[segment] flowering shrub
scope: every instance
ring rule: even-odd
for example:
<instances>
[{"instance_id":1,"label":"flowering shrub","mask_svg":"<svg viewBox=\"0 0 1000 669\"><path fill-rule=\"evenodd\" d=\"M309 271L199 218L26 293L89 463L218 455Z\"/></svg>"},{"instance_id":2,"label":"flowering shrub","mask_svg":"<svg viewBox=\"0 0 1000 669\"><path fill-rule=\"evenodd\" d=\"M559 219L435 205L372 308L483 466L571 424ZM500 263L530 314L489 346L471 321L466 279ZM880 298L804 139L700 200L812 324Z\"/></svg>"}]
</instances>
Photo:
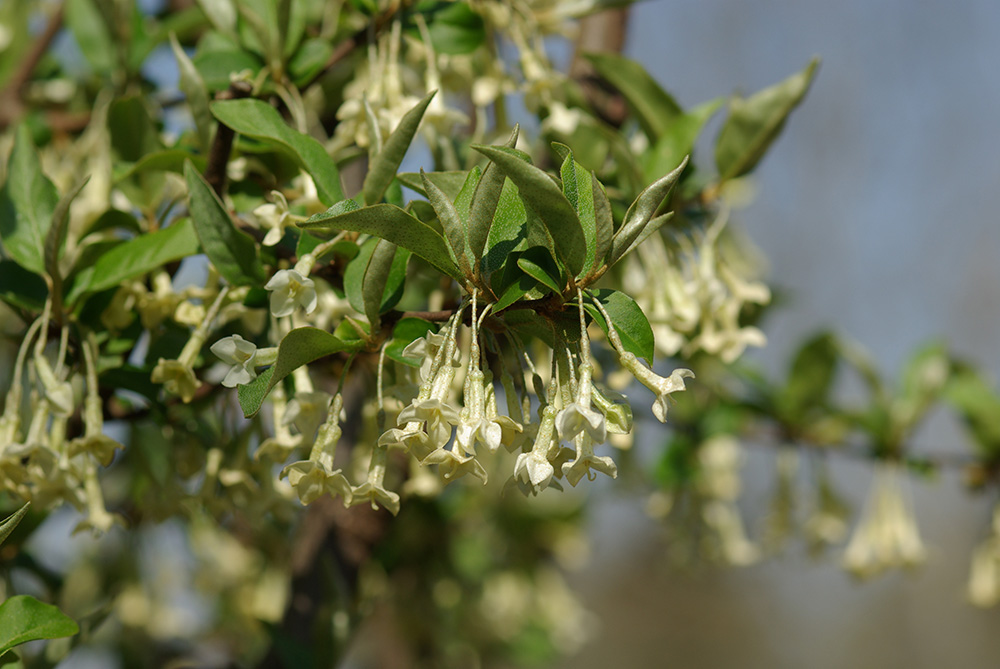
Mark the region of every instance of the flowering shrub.
<instances>
[{"instance_id":1,"label":"flowering shrub","mask_svg":"<svg viewBox=\"0 0 1000 669\"><path fill-rule=\"evenodd\" d=\"M1000 442L996 396L973 372L936 347L918 354L894 396L861 354L829 334L806 343L781 386L735 365L746 348L766 343L757 321L770 299L748 242L729 228L730 204L810 88L818 63L752 96L682 108L639 64L610 52L586 55L589 77L602 79L629 108L627 118L610 119L588 87L551 67L545 42L607 2L207 0L149 14L127 2L71 0L55 11L48 3L7 3L1 9L5 68L0 209L0 310L10 352L0 424L0 505L20 512L1 528L10 555L25 555L25 541L53 509L73 507L76 531L125 537L167 520L186 530L186 550L200 565L194 589L208 594L219 619L188 629L171 617L168 596L137 574L128 550L95 569L101 588L71 605L84 634L127 655L142 645L192 657L209 629L231 659L295 666L296 651L330 664L374 602L389 603L414 647L453 660L469 650L511 658L534 646L537 661L577 648L589 623L551 562L557 535L575 533L580 507L540 508L516 500L618 474L642 405L674 429L655 472L650 511L698 531L676 545L733 564L750 564L765 552L747 536L739 510L741 435L762 424L776 428L781 443L831 448L864 434L877 461L873 497L845 553L845 566L862 575L922 561L924 550L902 484L907 438L942 393L961 412L981 449L973 470L982 483L996 477ZM0 653L26 640L76 634L77 626L56 610L19 594L0 608ZM840 542L848 530L847 510L824 473L804 533L814 548ZM975 556L970 598L982 605L1000 600L996 528ZM838 366L858 368L874 393L865 412L836 406L829 395ZM176 61L182 97L170 97L146 63L161 50ZM722 114L712 170L689 157L707 121ZM765 544L779 546L795 524L779 503ZM24 605L52 624L24 635L11 626ZM531 131L510 124L510 96L522 97ZM781 480L790 485L797 463L790 448L779 457ZM438 626L430 632L406 602L425 602ZM46 51L56 34L66 35L77 52ZM109 642L103 616L116 619L124 631ZM405 171L422 149L428 155L420 170ZM25 41L39 21L50 27Z\"/></svg>"}]
</instances>

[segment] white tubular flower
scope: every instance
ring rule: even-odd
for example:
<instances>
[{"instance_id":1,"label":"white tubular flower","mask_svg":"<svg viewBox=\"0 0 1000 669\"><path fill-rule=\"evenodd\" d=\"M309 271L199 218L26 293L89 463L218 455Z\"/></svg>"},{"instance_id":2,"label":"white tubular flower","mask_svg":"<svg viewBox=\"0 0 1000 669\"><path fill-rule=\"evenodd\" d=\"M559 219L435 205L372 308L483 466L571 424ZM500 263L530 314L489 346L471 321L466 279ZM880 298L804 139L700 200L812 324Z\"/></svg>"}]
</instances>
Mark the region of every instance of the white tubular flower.
<instances>
[{"instance_id":1,"label":"white tubular flower","mask_svg":"<svg viewBox=\"0 0 1000 669\"><path fill-rule=\"evenodd\" d=\"M576 438L577 452L575 460L563 464L560 470L574 488L580 480L586 475L589 480L594 481L596 477L592 470L600 472L614 479L617 478L617 467L612 458L605 456L596 456L593 449L593 443L587 433L582 433Z\"/></svg>"},{"instance_id":2,"label":"white tubular flower","mask_svg":"<svg viewBox=\"0 0 1000 669\"><path fill-rule=\"evenodd\" d=\"M340 496L344 501L345 505L349 505L352 498L352 490L349 482L339 469L332 471L328 470L322 462L311 460L293 462L281 470L280 478L288 478L289 483L295 490L302 504L307 506L327 493L333 497Z\"/></svg>"},{"instance_id":3,"label":"white tubular flower","mask_svg":"<svg viewBox=\"0 0 1000 669\"><path fill-rule=\"evenodd\" d=\"M529 491L535 494L549 486L556 471L549 459L549 451L555 443L554 438L556 409L549 403L542 411L542 417L534 445L530 452L520 454L515 462L514 477L518 482L530 486Z\"/></svg>"},{"instance_id":4,"label":"white tubular flower","mask_svg":"<svg viewBox=\"0 0 1000 669\"><path fill-rule=\"evenodd\" d=\"M431 398L424 400L416 399L408 406L401 411L396 423L401 426L406 426L411 423L426 423L426 433L436 448L442 447L450 440L452 432L452 426L459 424L460 420L459 410L440 399Z\"/></svg>"},{"instance_id":5,"label":"white tubular flower","mask_svg":"<svg viewBox=\"0 0 1000 669\"><path fill-rule=\"evenodd\" d=\"M736 566L745 566L756 562L760 557L760 552L756 545L747 538L744 526L738 508L734 502L717 500L709 503L703 511L703 516L706 522L715 532L717 536L722 559L728 564Z\"/></svg>"},{"instance_id":6,"label":"white tubular flower","mask_svg":"<svg viewBox=\"0 0 1000 669\"><path fill-rule=\"evenodd\" d=\"M271 291L270 300L270 310L273 316L278 318L291 315L297 307L302 307L307 314L315 310L318 300L314 282L297 271L287 270L279 270L265 285L265 289Z\"/></svg>"},{"instance_id":7,"label":"white tubular flower","mask_svg":"<svg viewBox=\"0 0 1000 669\"><path fill-rule=\"evenodd\" d=\"M503 434L500 424L489 418L486 414L484 391L484 374L479 368L477 362L473 358L472 368L467 377L465 387L465 401L466 405L461 414L456 436L456 443L467 455L475 455L475 444L480 443L485 444L490 451L494 452L499 448ZM477 346L475 356L479 355Z\"/></svg>"},{"instance_id":8,"label":"white tubular flower","mask_svg":"<svg viewBox=\"0 0 1000 669\"><path fill-rule=\"evenodd\" d=\"M560 411L556 418L556 427L560 438L566 441L572 441L583 431L597 444L605 443L607 430L604 415L600 412L593 409L591 404L592 390L591 386L592 366L589 362L584 362L579 369L580 379L578 385L578 391L575 400Z\"/></svg>"},{"instance_id":9,"label":"white tubular flower","mask_svg":"<svg viewBox=\"0 0 1000 669\"><path fill-rule=\"evenodd\" d=\"M662 377L643 365L632 352L625 352L620 355L622 365L630 371L638 381L658 395L652 406L653 413L661 423L665 423L669 404L668 400L671 393L685 390L683 378L694 378L694 374L691 370L680 368L673 371L669 377Z\"/></svg>"},{"instance_id":10,"label":"white tubular flower","mask_svg":"<svg viewBox=\"0 0 1000 669\"><path fill-rule=\"evenodd\" d=\"M369 502L374 510L380 505L394 515L398 514L400 507L400 498L398 494L385 488L384 483L386 465L387 447L376 445L373 449L368 474L368 478L366 482L352 489L352 498L349 506Z\"/></svg>"},{"instance_id":11,"label":"white tubular flower","mask_svg":"<svg viewBox=\"0 0 1000 669\"><path fill-rule=\"evenodd\" d=\"M1000 602L1000 504L994 510L991 536L979 545L973 552L969 579L966 594L969 602L976 606L985 608L994 606Z\"/></svg>"},{"instance_id":12,"label":"white tubular flower","mask_svg":"<svg viewBox=\"0 0 1000 669\"><path fill-rule=\"evenodd\" d=\"M316 434L317 430L324 421L326 417L327 408L330 404L332 398L330 394L322 391L313 391L311 392L299 392L288 402L285 414L282 419L284 425L295 425L299 432L307 440L311 441Z\"/></svg>"},{"instance_id":13,"label":"white tubular flower","mask_svg":"<svg viewBox=\"0 0 1000 669\"><path fill-rule=\"evenodd\" d=\"M439 448L434 451L421 461L421 465L428 465L435 464L439 466L438 472L445 481L452 481L465 475L470 474L482 480L484 486L488 479L487 473L483 466L472 455L462 456L453 451Z\"/></svg>"},{"instance_id":14,"label":"white tubular flower","mask_svg":"<svg viewBox=\"0 0 1000 669\"><path fill-rule=\"evenodd\" d=\"M268 230L262 242L263 246L273 246L279 243L283 237L287 228L293 226L294 222L289 213L289 207L285 196L279 191L274 190L269 194L274 203L266 203L254 208L253 213L261 227Z\"/></svg>"},{"instance_id":15,"label":"white tubular flower","mask_svg":"<svg viewBox=\"0 0 1000 669\"><path fill-rule=\"evenodd\" d=\"M233 335L219 340L210 347L211 352L224 362L233 366L222 381L223 386L230 388L249 383L257 377L254 364L257 353L257 346L238 335Z\"/></svg>"},{"instance_id":16,"label":"white tubular flower","mask_svg":"<svg viewBox=\"0 0 1000 669\"><path fill-rule=\"evenodd\" d=\"M864 513L844 553L843 565L848 571L861 578L871 577L890 567L911 567L924 562L926 552L918 531L912 510L904 497L899 480L899 465L895 463L881 463L876 466L872 488Z\"/></svg>"}]
</instances>

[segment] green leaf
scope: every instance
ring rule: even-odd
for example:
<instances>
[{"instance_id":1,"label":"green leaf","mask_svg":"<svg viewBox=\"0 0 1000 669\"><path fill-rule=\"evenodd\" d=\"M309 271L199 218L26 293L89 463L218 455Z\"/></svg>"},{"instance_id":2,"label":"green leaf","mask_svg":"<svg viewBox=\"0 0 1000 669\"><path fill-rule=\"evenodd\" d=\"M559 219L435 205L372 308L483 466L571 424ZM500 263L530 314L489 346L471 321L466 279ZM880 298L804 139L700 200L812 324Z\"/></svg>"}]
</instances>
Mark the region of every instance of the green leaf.
<instances>
[{"instance_id":1,"label":"green leaf","mask_svg":"<svg viewBox=\"0 0 1000 669\"><path fill-rule=\"evenodd\" d=\"M24 268L39 274L45 274L44 244L58 201L58 195L54 186L43 174L28 124L22 123L17 126L14 145L8 162L7 179L0 197L0 239L7 254Z\"/></svg>"},{"instance_id":2,"label":"green leaf","mask_svg":"<svg viewBox=\"0 0 1000 669\"><path fill-rule=\"evenodd\" d=\"M315 77L325 66L333 54L333 47L328 40L315 38L305 40L288 63L289 74L295 84L301 86Z\"/></svg>"},{"instance_id":3,"label":"green leaf","mask_svg":"<svg viewBox=\"0 0 1000 669\"><path fill-rule=\"evenodd\" d=\"M27 642L42 639L50 639L71 636L79 633L79 628L76 622L54 606L43 603L27 594L10 597L0 605L0 655L14 647Z\"/></svg>"},{"instance_id":4,"label":"green leaf","mask_svg":"<svg viewBox=\"0 0 1000 669\"><path fill-rule=\"evenodd\" d=\"M6 540L25 516L30 505L30 501L27 502L10 516L0 523L0 546Z\"/></svg>"},{"instance_id":5,"label":"green leaf","mask_svg":"<svg viewBox=\"0 0 1000 669\"><path fill-rule=\"evenodd\" d=\"M409 252L391 243L374 236L362 245L359 253L347 266L344 276L344 288L352 307L356 310L365 314L374 330L379 322L379 315L396 303L401 296L404 283Z\"/></svg>"},{"instance_id":6,"label":"green leaf","mask_svg":"<svg viewBox=\"0 0 1000 669\"><path fill-rule=\"evenodd\" d=\"M516 275L512 282L504 282L507 286L500 292L500 296L492 308L494 313L499 312L519 301L524 297L526 293L536 287L538 283L534 278L520 271L516 267L512 270Z\"/></svg>"},{"instance_id":7,"label":"green leaf","mask_svg":"<svg viewBox=\"0 0 1000 669\"><path fill-rule=\"evenodd\" d=\"M495 210L486 245L486 252L483 256L482 269L484 273L490 274L504 267L508 256L513 252L523 248L527 235L527 213L523 202L518 194L518 189L511 180L505 178L498 203Z\"/></svg>"},{"instance_id":8,"label":"green leaf","mask_svg":"<svg viewBox=\"0 0 1000 669\"><path fill-rule=\"evenodd\" d=\"M318 141L289 127L274 108L254 98L213 102L210 107L212 112L219 121L242 135L264 142L287 154L309 173L316 185L319 198L325 205L330 206L344 199L338 170L335 162Z\"/></svg>"},{"instance_id":9,"label":"green leaf","mask_svg":"<svg viewBox=\"0 0 1000 669\"><path fill-rule=\"evenodd\" d=\"M231 73L247 70L256 76L262 68L262 64L258 58L251 53L238 49L235 45L225 49L216 48L200 50L191 59L210 92L217 92L229 89ZM214 111L210 102L210 110Z\"/></svg>"},{"instance_id":10,"label":"green leaf","mask_svg":"<svg viewBox=\"0 0 1000 669\"><path fill-rule=\"evenodd\" d=\"M644 132L654 144L669 131L670 126L684 112L677 103L639 63L619 55L610 53L591 53L585 55L600 75L621 92L629 106L636 116Z\"/></svg>"},{"instance_id":11,"label":"green leaf","mask_svg":"<svg viewBox=\"0 0 1000 669\"><path fill-rule=\"evenodd\" d=\"M133 163L118 163L113 170L113 182L118 183L138 174L148 171L168 171L183 174L184 162L191 161L199 171L203 171L207 163L205 157L184 149L167 149L145 155Z\"/></svg>"},{"instance_id":12,"label":"green leaf","mask_svg":"<svg viewBox=\"0 0 1000 669\"><path fill-rule=\"evenodd\" d=\"M621 226L613 238L608 259L608 265L612 265L633 249L640 240L640 236L652 220L654 215L676 182L687 165L686 157L675 169L655 182L644 190L640 194L627 211Z\"/></svg>"},{"instance_id":13,"label":"green leaf","mask_svg":"<svg viewBox=\"0 0 1000 669\"><path fill-rule=\"evenodd\" d=\"M731 101L729 114L718 136L715 149L715 159L720 182L742 176L754 168L780 133L789 115L801 102L809 89L820 61L814 58L804 70L775 85L762 90L748 98L735 98Z\"/></svg>"},{"instance_id":14,"label":"green leaf","mask_svg":"<svg viewBox=\"0 0 1000 669\"><path fill-rule=\"evenodd\" d=\"M101 291L118 285L129 279L146 274L164 265L198 253L200 249L192 220L186 218L174 221L171 225L156 232L140 236L118 245L101 255L92 267L84 269L77 275L67 298L67 303L72 304L83 294Z\"/></svg>"},{"instance_id":15,"label":"green leaf","mask_svg":"<svg viewBox=\"0 0 1000 669\"><path fill-rule=\"evenodd\" d=\"M654 353L654 336L650 325L644 313L631 297L620 291L609 289L590 291L600 302L608 313L625 349L652 364ZM608 327L603 317L593 304L585 300L585 309L602 329L607 333Z\"/></svg>"},{"instance_id":16,"label":"green leaf","mask_svg":"<svg viewBox=\"0 0 1000 669\"><path fill-rule=\"evenodd\" d=\"M178 41L176 35L171 33L170 42L179 70L179 88L186 98L195 125L200 148L207 152L211 144L214 127L214 122L209 106L209 97L206 85L196 67Z\"/></svg>"},{"instance_id":17,"label":"green leaf","mask_svg":"<svg viewBox=\"0 0 1000 669\"><path fill-rule=\"evenodd\" d=\"M48 294L48 289L44 281L40 276L25 269L11 259L0 259L0 299L17 308L39 313L43 310Z\"/></svg>"},{"instance_id":18,"label":"green leaf","mask_svg":"<svg viewBox=\"0 0 1000 669\"><path fill-rule=\"evenodd\" d=\"M486 35L484 23L482 17L465 3L436 0L420 2L415 10L422 14L426 20L433 48L438 53L454 55L471 53L484 43ZM406 31L415 37L420 38L420 32L411 20Z\"/></svg>"},{"instance_id":19,"label":"green leaf","mask_svg":"<svg viewBox=\"0 0 1000 669\"><path fill-rule=\"evenodd\" d=\"M68 0L65 7L65 21L76 42L80 52L96 73L103 75L109 74L117 67L117 59L115 51L115 42L99 9L92 0Z\"/></svg>"},{"instance_id":20,"label":"green leaf","mask_svg":"<svg viewBox=\"0 0 1000 669\"><path fill-rule=\"evenodd\" d=\"M52 284L53 309L60 312L62 308L63 277L59 265L60 260L63 254L69 218L69 209L72 202L89 181L89 176L83 179L72 189L61 198L53 215L53 219L45 240L44 256L46 271Z\"/></svg>"},{"instance_id":21,"label":"green leaf","mask_svg":"<svg viewBox=\"0 0 1000 669\"><path fill-rule=\"evenodd\" d=\"M453 203L457 197L468 177L470 171L437 171L433 172L425 172L426 177L434 183ZM424 189L421 173L414 173L409 172L397 174L397 179L406 187L425 197L427 193Z\"/></svg>"},{"instance_id":22,"label":"green leaf","mask_svg":"<svg viewBox=\"0 0 1000 669\"><path fill-rule=\"evenodd\" d=\"M397 127L386 140L381 150L372 160L362 186L362 197L367 205L377 204L382 198L386 190L395 177L399 167L418 129L424 113L436 92L431 92L404 115Z\"/></svg>"},{"instance_id":23,"label":"green leaf","mask_svg":"<svg viewBox=\"0 0 1000 669\"><path fill-rule=\"evenodd\" d=\"M469 248L477 274L480 270L480 259L483 255L506 179L505 174L496 165L491 162L487 166L475 188L470 209L468 225L469 235ZM514 148L519 134L519 126L515 125L508 140L504 145L508 148Z\"/></svg>"},{"instance_id":24,"label":"green leaf","mask_svg":"<svg viewBox=\"0 0 1000 669\"><path fill-rule=\"evenodd\" d=\"M976 373L970 369L952 377L945 388L944 400L960 414L969 429L980 451L988 457L1000 457L1000 396Z\"/></svg>"},{"instance_id":25,"label":"green leaf","mask_svg":"<svg viewBox=\"0 0 1000 669\"><path fill-rule=\"evenodd\" d=\"M386 347L386 356L395 361L414 367L420 367L423 361L422 359L409 358L402 355L403 350L414 341L425 337L427 332L434 330L436 326L432 323L423 319L412 317L407 317L399 320L393 328L392 338Z\"/></svg>"},{"instance_id":26,"label":"green leaf","mask_svg":"<svg viewBox=\"0 0 1000 669\"><path fill-rule=\"evenodd\" d=\"M444 238L448 245L452 258L466 277L472 277L472 263L470 256L466 223L460 216L454 205L443 192L429 179L421 172L424 183L424 189L441 225L444 232Z\"/></svg>"},{"instance_id":27,"label":"green leaf","mask_svg":"<svg viewBox=\"0 0 1000 669\"><path fill-rule=\"evenodd\" d=\"M696 141L704 126L717 111L724 100L719 98L698 106L676 118L662 136L658 139L653 147L642 155L642 163L643 173L648 181L652 181L671 170L693 151Z\"/></svg>"},{"instance_id":28,"label":"green leaf","mask_svg":"<svg viewBox=\"0 0 1000 669\"><path fill-rule=\"evenodd\" d=\"M292 330L280 341L277 359L275 365L261 373L253 382L239 386L238 393L240 404L245 416L249 418L255 415L272 388L299 367L310 363L320 358L339 352L361 350L365 344L361 341L347 342L325 331L311 327L303 327Z\"/></svg>"},{"instance_id":29,"label":"green leaf","mask_svg":"<svg viewBox=\"0 0 1000 669\"><path fill-rule=\"evenodd\" d=\"M189 206L197 235L202 247L218 272L232 285L258 285L266 279L259 259L257 247L252 238L237 229L224 205L211 187L190 163L185 164L185 177L189 192Z\"/></svg>"},{"instance_id":30,"label":"green leaf","mask_svg":"<svg viewBox=\"0 0 1000 669\"><path fill-rule=\"evenodd\" d=\"M790 370L786 384L777 399L777 407L783 420L795 423L804 419L807 411L821 406L827 399L833 382L839 359L838 348L836 338L830 333L825 332L812 337L802 345L796 354Z\"/></svg>"},{"instance_id":31,"label":"green leaf","mask_svg":"<svg viewBox=\"0 0 1000 669\"><path fill-rule=\"evenodd\" d=\"M590 273L603 263L604 257L596 255L598 240L598 232L596 216L595 189L603 193L597 179L579 163L575 161L572 150L564 145L553 143L565 151L562 165L560 170L563 192L567 199L574 208L583 230L586 243L586 256L583 273ZM601 245L605 252L609 248L613 231L613 221L611 226L607 225L609 219L602 215L602 226L600 231ZM610 202L604 214L610 215Z\"/></svg>"},{"instance_id":32,"label":"green leaf","mask_svg":"<svg viewBox=\"0 0 1000 669\"><path fill-rule=\"evenodd\" d=\"M576 212L559 187L545 172L524 161L515 149L477 145L471 147L491 159L518 188L520 196L528 206L536 212L551 235L559 258L575 277L584 268L587 252L587 242Z\"/></svg>"},{"instance_id":33,"label":"green leaf","mask_svg":"<svg viewBox=\"0 0 1000 669\"><path fill-rule=\"evenodd\" d=\"M315 215L298 226L305 229L328 229L347 230L374 235L407 249L428 262L440 271L462 282L462 273L451 259L444 238L431 227L399 207L389 204L379 204L372 206L346 211L344 207L334 206L326 212Z\"/></svg>"},{"instance_id":34,"label":"green leaf","mask_svg":"<svg viewBox=\"0 0 1000 669\"><path fill-rule=\"evenodd\" d=\"M526 250L517 259L516 263L518 267L531 277L556 293L561 293L564 288L559 269L546 248L536 246Z\"/></svg>"},{"instance_id":35,"label":"green leaf","mask_svg":"<svg viewBox=\"0 0 1000 669\"><path fill-rule=\"evenodd\" d=\"M238 15L233 0L197 0L200 7L215 29L235 39Z\"/></svg>"}]
</instances>

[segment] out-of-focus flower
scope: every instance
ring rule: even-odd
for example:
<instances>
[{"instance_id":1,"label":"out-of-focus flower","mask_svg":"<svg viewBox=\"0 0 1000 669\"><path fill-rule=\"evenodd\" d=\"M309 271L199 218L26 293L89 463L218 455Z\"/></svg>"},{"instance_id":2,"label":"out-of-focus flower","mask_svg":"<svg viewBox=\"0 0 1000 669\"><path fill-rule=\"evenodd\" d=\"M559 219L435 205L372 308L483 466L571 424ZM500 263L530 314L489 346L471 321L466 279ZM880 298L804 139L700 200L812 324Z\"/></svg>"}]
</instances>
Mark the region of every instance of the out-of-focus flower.
<instances>
[{"instance_id":1,"label":"out-of-focus flower","mask_svg":"<svg viewBox=\"0 0 1000 669\"><path fill-rule=\"evenodd\" d=\"M874 576L888 567L912 567L924 562L926 552L918 530L913 512L902 491L898 462L883 462L876 465L872 487L864 512L844 553L843 564L848 571L861 578Z\"/></svg>"},{"instance_id":2,"label":"out-of-focus flower","mask_svg":"<svg viewBox=\"0 0 1000 669\"><path fill-rule=\"evenodd\" d=\"M1000 505L997 505L994 509L990 536L979 545L973 552L969 579L966 592L968 600L973 604L980 607L993 607L1000 602Z\"/></svg>"}]
</instances>

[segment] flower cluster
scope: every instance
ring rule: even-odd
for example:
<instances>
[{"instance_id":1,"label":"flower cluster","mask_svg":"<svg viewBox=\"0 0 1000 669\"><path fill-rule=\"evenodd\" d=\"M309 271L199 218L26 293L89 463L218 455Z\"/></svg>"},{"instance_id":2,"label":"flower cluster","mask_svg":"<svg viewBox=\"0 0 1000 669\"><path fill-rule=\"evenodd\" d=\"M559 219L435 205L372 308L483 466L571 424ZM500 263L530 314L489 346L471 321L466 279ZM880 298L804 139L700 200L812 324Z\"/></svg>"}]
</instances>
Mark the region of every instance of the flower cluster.
<instances>
[{"instance_id":1,"label":"flower cluster","mask_svg":"<svg viewBox=\"0 0 1000 669\"><path fill-rule=\"evenodd\" d=\"M725 362L734 362L748 346L763 346L766 342L764 334L755 327L742 325L739 317L747 304L764 305L770 301L770 292L765 284L747 278L751 271L748 260L731 244L726 245L723 233L726 228L727 217L721 214L705 231L697 242L680 235L673 245L660 236L651 236L628 261L624 278L626 288L648 316L655 333L657 350L668 356L679 354L689 356L699 351L718 356Z\"/></svg>"}]
</instances>

